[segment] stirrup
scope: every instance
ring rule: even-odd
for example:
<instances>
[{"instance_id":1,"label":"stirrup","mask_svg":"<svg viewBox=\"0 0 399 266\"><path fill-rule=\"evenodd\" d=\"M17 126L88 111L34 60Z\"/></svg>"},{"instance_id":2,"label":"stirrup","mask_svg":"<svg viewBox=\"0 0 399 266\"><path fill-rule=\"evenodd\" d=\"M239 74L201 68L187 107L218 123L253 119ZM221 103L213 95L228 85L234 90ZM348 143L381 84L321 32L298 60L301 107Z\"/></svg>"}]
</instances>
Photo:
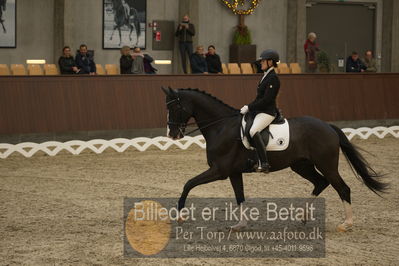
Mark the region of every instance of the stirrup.
<instances>
[{"instance_id":1,"label":"stirrup","mask_svg":"<svg viewBox=\"0 0 399 266\"><path fill-rule=\"evenodd\" d=\"M260 162L256 168L256 172L261 172L267 174L270 172L270 165L267 163Z\"/></svg>"}]
</instances>

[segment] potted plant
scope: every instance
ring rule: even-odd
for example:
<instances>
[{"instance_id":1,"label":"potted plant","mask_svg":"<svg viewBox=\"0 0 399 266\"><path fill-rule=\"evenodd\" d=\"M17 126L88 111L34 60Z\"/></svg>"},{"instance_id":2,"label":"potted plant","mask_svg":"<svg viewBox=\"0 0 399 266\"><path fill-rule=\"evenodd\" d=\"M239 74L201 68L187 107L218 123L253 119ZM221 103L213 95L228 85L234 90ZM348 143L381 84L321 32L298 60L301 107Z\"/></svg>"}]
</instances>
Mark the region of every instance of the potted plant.
<instances>
[{"instance_id":1,"label":"potted plant","mask_svg":"<svg viewBox=\"0 0 399 266\"><path fill-rule=\"evenodd\" d=\"M321 50L317 55L317 60L319 72L325 73L329 73L331 70L330 64L330 60L328 55L325 51Z\"/></svg>"},{"instance_id":2,"label":"potted plant","mask_svg":"<svg viewBox=\"0 0 399 266\"><path fill-rule=\"evenodd\" d=\"M251 33L246 25L240 25L236 26L234 32L232 44L230 46L230 62L237 63L253 63L256 59L256 45L252 45Z\"/></svg>"},{"instance_id":3,"label":"potted plant","mask_svg":"<svg viewBox=\"0 0 399 266\"><path fill-rule=\"evenodd\" d=\"M230 62L235 63L253 63L256 59L256 45L252 45L251 35L249 30L244 21L245 16L252 14L258 5L260 0L236 0L232 1L224 0L220 1L227 6L235 15L238 15L239 22L234 31L232 44L230 46Z\"/></svg>"}]
</instances>

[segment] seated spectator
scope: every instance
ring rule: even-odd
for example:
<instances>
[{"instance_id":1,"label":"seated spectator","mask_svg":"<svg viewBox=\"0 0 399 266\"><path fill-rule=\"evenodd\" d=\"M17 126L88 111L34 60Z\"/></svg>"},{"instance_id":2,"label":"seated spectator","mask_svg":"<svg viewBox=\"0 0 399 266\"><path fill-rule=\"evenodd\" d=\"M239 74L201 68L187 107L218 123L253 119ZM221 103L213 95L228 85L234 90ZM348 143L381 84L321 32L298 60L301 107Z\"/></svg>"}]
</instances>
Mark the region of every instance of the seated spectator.
<instances>
[{"instance_id":1,"label":"seated spectator","mask_svg":"<svg viewBox=\"0 0 399 266\"><path fill-rule=\"evenodd\" d=\"M154 61L152 57L147 54L144 54L144 61L143 59L144 65L144 70L146 74L156 74L157 70L158 71L157 69L153 67L151 63Z\"/></svg>"},{"instance_id":2,"label":"seated spectator","mask_svg":"<svg viewBox=\"0 0 399 266\"><path fill-rule=\"evenodd\" d=\"M71 50L69 46L65 46L63 49L63 55L59 58L58 62L61 74L76 74L80 71L79 70L76 65L75 61L71 53Z\"/></svg>"},{"instance_id":3,"label":"seated spectator","mask_svg":"<svg viewBox=\"0 0 399 266\"><path fill-rule=\"evenodd\" d=\"M194 74L208 74L207 62L205 58L203 46L197 46L195 53L192 54L190 59L191 63L191 67L193 75Z\"/></svg>"},{"instance_id":4,"label":"seated spectator","mask_svg":"<svg viewBox=\"0 0 399 266\"><path fill-rule=\"evenodd\" d=\"M81 44L83 45L80 45L79 53L77 54L75 58L75 62L78 68L80 69L79 74L86 74L95 75L96 73L96 66L92 56L87 52L87 47L85 44Z\"/></svg>"},{"instance_id":5,"label":"seated spectator","mask_svg":"<svg viewBox=\"0 0 399 266\"><path fill-rule=\"evenodd\" d=\"M208 71L210 73L216 73L221 74L222 72L222 67L220 57L216 53L215 47L212 45L211 44L208 48L208 52L206 55L206 59Z\"/></svg>"},{"instance_id":6,"label":"seated spectator","mask_svg":"<svg viewBox=\"0 0 399 266\"><path fill-rule=\"evenodd\" d=\"M153 62L154 61L152 57L147 54L144 54L139 47L135 47L133 51L132 58L133 58L132 69L132 73L135 74L155 74L156 69L152 67L151 62Z\"/></svg>"},{"instance_id":7,"label":"seated spectator","mask_svg":"<svg viewBox=\"0 0 399 266\"><path fill-rule=\"evenodd\" d=\"M133 58L131 54L130 53L130 47L128 46L123 46L120 51L121 52L120 65L120 70L121 74L132 74L132 70Z\"/></svg>"},{"instance_id":8,"label":"seated spectator","mask_svg":"<svg viewBox=\"0 0 399 266\"><path fill-rule=\"evenodd\" d=\"M352 55L347 58L346 67L346 72L364 72L366 68L362 61L359 58L359 57L358 53L354 51L353 53L352 51Z\"/></svg>"},{"instance_id":9,"label":"seated spectator","mask_svg":"<svg viewBox=\"0 0 399 266\"><path fill-rule=\"evenodd\" d=\"M363 61L366 68L365 71L368 72L377 72L376 60L374 58L371 50L367 50L369 51L366 51L364 61Z\"/></svg>"}]
</instances>

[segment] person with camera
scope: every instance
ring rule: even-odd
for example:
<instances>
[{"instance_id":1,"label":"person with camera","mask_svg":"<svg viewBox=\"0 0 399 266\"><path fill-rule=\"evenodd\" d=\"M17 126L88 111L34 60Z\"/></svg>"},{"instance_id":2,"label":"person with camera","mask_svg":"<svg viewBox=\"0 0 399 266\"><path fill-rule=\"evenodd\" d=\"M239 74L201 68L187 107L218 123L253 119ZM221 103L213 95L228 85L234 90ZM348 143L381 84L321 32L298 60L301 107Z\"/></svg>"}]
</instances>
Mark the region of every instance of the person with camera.
<instances>
[{"instance_id":1,"label":"person with camera","mask_svg":"<svg viewBox=\"0 0 399 266\"><path fill-rule=\"evenodd\" d=\"M179 48L181 56L182 63L182 67L185 74L187 74L187 58L188 58L192 55L193 51L193 43L192 39L195 34L195 29L194 24L190 23L189 16L185 15L182 20L178 27L175 35L178 37L179 41Z\"/></svg>"}]
</instances>

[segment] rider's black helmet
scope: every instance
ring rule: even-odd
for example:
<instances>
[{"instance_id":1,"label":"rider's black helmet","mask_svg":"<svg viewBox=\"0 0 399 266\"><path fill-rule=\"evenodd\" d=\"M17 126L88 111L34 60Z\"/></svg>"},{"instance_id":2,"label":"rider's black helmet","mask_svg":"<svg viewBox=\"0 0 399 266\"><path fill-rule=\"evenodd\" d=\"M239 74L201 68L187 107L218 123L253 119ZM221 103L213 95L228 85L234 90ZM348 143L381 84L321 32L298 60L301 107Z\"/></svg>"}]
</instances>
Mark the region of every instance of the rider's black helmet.
<instances>
[{"instance_id":1,"label":"rider's black helmet","mask_svg":"<svg viewBox=\"0 0 399 266\"><path fill-rule=\"evenodd\" d=\"M280 58L279 60L279 55L276 51L271 49L266 49L268 50L263 51L260 56L260 59L263 60L272 60L276 63L279 62Z\"/></svg>"}]
</instances>

